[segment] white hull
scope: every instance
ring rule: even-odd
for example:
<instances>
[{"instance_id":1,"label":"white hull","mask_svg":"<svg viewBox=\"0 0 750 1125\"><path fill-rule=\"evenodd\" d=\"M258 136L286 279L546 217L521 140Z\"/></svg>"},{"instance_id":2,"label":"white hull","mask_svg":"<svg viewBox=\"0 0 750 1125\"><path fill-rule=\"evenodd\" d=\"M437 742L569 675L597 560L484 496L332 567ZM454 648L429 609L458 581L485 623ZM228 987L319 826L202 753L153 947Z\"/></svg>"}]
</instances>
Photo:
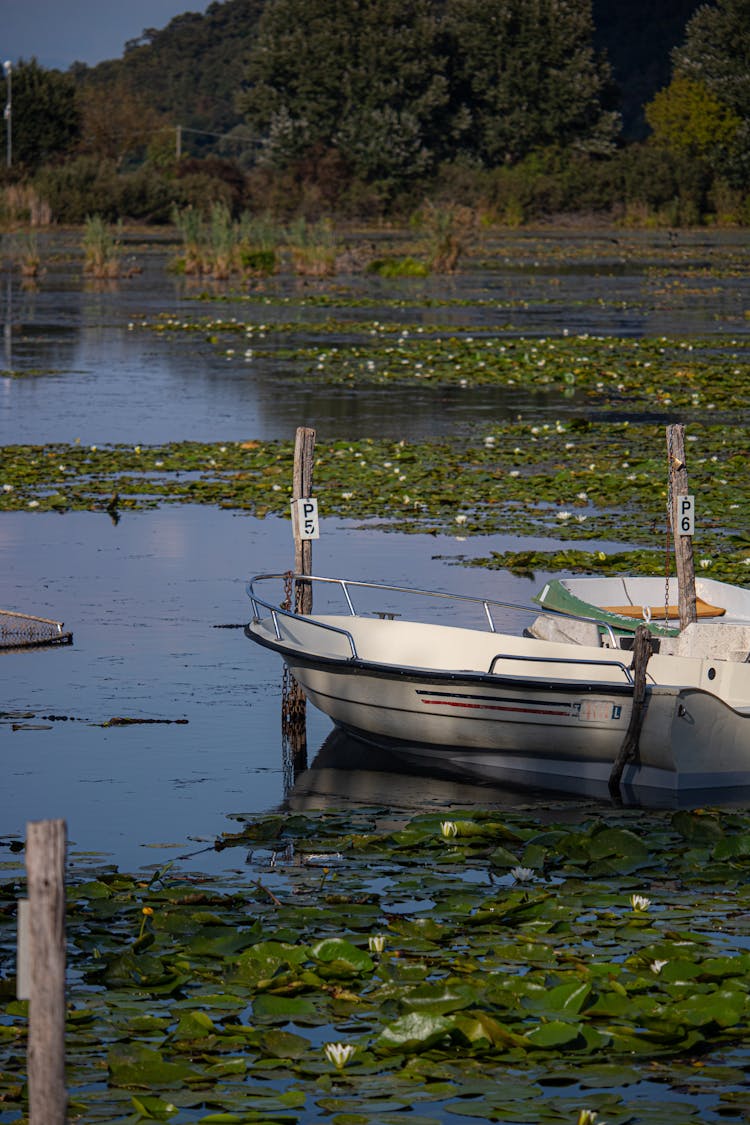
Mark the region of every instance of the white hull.
<instances>
[{"instance_id":1,"label":"white hull","mask_svg":"<svg viewBox=\"0 0 750 1125\"><path fill-rule=\"evenodd\" d=\"M341 727L408 760L468 778L576 790L581 783L606 783L629 728L634 687L629 673L630 653L606 648L547 641L476 629L347 615L316 615L306 618L274 613L249 624L247 636L280 653L311 702ZM750 663L656 654L649 660L645 709L637 760L624 768L622 785L670 790L723 788L750 784L750 713Z\"/></svg>"}]
</instances>

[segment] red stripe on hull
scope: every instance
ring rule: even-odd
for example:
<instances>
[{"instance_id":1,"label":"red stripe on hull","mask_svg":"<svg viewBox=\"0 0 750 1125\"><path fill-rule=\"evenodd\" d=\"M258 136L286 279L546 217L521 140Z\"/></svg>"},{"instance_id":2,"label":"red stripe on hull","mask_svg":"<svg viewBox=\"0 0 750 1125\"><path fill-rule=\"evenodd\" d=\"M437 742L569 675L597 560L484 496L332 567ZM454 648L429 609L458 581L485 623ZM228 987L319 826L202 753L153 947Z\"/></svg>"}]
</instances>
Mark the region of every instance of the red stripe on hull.
<instances>
[{"instance_id":1,"label":"red stripe on hull","mask_svg":"<svg viewBox=\"0 0 750 1125\"><path fill-rule=\"evenodd\" d=\"M422 698L422 704L433 706L442 706L466 709L501 711L539 715L549 715L562 718L570 717L569 708L563 711L548 709L496 704L472 703L458 701L432 700Z\"/></svg>"}]
</instances>

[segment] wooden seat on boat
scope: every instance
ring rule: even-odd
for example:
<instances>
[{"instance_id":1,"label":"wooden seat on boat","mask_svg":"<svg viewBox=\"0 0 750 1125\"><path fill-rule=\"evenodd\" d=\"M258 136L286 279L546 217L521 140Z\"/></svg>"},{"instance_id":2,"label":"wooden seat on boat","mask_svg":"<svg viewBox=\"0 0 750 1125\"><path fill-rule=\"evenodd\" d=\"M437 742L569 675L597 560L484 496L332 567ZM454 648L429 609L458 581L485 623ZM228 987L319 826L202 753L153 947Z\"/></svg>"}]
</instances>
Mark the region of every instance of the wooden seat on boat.
<instances>
[{"instance_id":1,"label":"wooden seat on boat","mask_svg":"<svg viewBox=\"0 0 750 1125\"><path fill-rule=\"evenodd\" d=\"M604 611L617 614L625 617L642 619L644 615L644 606L629 605L610 605L601 607ZM698 619L717 617L723 616L726 612L725 608L713 605L696 596L696 614ZM663 605L646 607L647 612L654 621L665 618L665 606ZM670 604L666 609L667 620L679 620L679 606Z\"/></svg>"}]
</instances>

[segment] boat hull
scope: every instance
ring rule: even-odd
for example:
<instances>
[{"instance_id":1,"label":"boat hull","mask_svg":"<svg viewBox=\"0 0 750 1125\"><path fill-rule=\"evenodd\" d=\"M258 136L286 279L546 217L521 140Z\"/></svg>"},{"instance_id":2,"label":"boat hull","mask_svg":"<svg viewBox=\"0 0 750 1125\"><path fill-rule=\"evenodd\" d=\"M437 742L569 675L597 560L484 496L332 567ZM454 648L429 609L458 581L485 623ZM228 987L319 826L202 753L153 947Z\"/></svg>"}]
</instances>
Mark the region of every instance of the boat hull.
<instances>
[{"instance_id":1,"label":"boat hull","mask_svg":"<svg viewBox=\"0 0 750 1125\"><path fill-rule=\"evenodd\" d=\"M582 786L606 786L628 728L633 703L624 694L546 689L546 685L515 687L507 683L492 685L457 679L450 683L422 678L410 683L385 673L333 674L291 660L289 666L311 703L346 731L421 767L432 765L442 773L487 782L547 787L574 793ZM622 786L677 791L750 786L750 719L703 691L667 687L649 689L637 760L625 766Z\"/></svg>"},{"instance_id":2,"label":"boat hull","mask_svg":"<svg viewBox=\"0 0 750 1125\"><path fill-rule=\"evenodd\" d=\"M275 610L269 618L255 619L245 629L249 638L281 655L311 703L343 729L366 742L399 754L400 760L467 779L576 792L609 782L632 722L634 684L630 663L633 655L616 649L540 640L505 633L407 620L377 620L356 615L303 617ZM750 785L750 664L742 661L655 653L649 660L637 752L621 774L622 789L705 792Z\"/></svg>"}]
</instances>

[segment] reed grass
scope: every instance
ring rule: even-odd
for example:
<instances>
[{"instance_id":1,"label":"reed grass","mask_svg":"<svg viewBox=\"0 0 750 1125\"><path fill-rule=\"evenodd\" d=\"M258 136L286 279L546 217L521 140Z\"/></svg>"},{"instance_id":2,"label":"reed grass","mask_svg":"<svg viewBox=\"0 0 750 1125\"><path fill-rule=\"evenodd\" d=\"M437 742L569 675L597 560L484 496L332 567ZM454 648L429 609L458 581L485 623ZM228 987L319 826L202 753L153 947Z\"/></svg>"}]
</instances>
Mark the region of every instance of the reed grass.
<instances>
[{"instance_id":1,"label":"reed grass","mask_svg":"<svg viewBox=\"0 0 750 1125\"><path fill-rule=\"evenodd\" d=\"M336 257L337 253L335 237L332 225L329 220L322 220L315 224L310 224L302 217L293 222L287 230L285 240L290 250L294 272L299 275L320 277L333 276L336 271Z\"/></svg>"},{"instance_id":2,"label":"reed grass","mask_svg":"<svg viewBox=\"0 0 750 1125\"><path fill-rule=\"evenodd\" d=\"M192 206L173 212L173 220L182 239L182 250L176 264L181 271L188 275L198 275L224 281L235 275L266 275L276 271L278 264L277 248L284 237L279 228L266 217L252 217L246 213L238 220L233 220L229 208L219 201L212 206L207 217Z\"/></svg>"},{"instance_id":3,"label":"reed grass","mask_svg":"<svg viewBox=\"0 0 750 1125\"><path fill-rule=\"evenodd\" d=\"M16 235L13 250L13 258L19 269L22 276L26 278L35 278L39 276L41 269L41 255L36 234L33 230L21 231Z\"/></svg>"},{"instance_id":4,"label":"reed grass","mask_svg":"<svg viewBox=\"0 0 750 1125\"><path fill-rule=\"evenodd\" d=\"M38 193L34 187L28 184L11 184L5 186L0 192L0 223L11 226L20 223L33 227L49 226L52 221L52 213L50 205Z\"/></svg>"},{"instance_id":5,"label":"reed grass","mask_svg":"<svg viewBox=\"0 0 750 1125\"><path fill-rule=\"evenodd\" d=\"M121 275L121 249L122 227L121 221L113 230L100 215L86 217L83 239L84 259L84 272L96 278L115 278Z\"/></svg>"},{"instance_id":6,"label":"reed grass","mask_svg":"<svg viewBox=\"0 0 750 1125\"><path fill-rule=\"evenodd\" d=\"M417 218L417 224L422 230L425 240L425 256L431 270L437 273L452 273L457 269L460 258L467 250L474 237L476 224L476 215L472 209L461 205L449 206L440 206L428 200Z\"/></svg>"}]
</instances>

